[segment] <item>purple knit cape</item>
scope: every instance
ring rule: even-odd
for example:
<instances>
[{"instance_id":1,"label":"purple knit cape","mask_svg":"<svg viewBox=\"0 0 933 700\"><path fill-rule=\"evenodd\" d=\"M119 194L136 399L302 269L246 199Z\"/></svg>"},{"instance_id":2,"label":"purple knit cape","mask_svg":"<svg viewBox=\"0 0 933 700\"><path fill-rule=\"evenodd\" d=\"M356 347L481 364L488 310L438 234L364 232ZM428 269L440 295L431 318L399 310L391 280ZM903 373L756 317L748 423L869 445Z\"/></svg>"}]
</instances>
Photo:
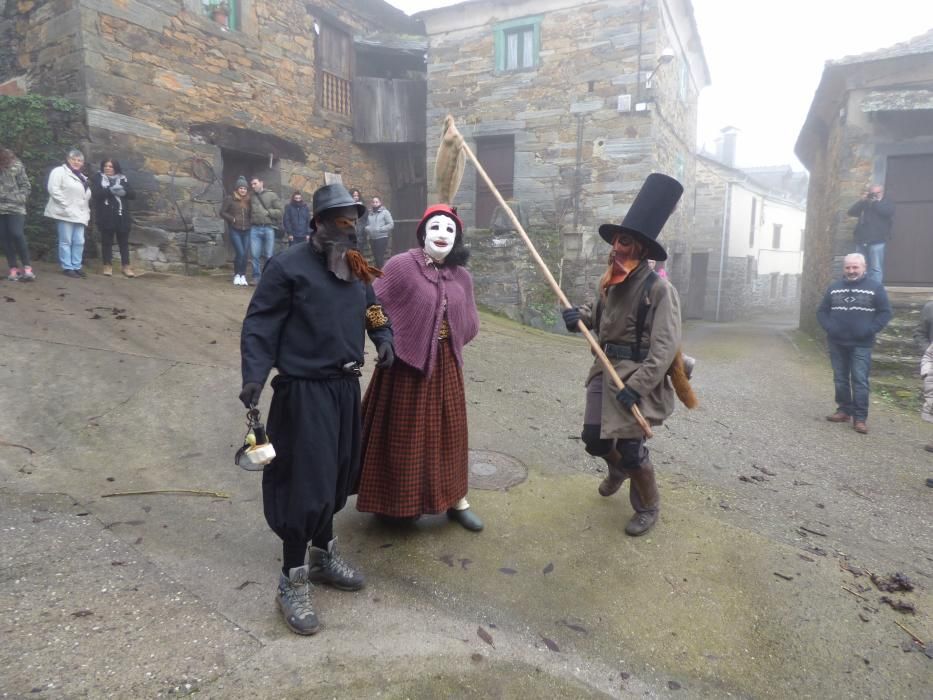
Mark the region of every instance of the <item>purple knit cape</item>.
<instances>
[{"instance_id":1,"label":"purple knit cape","mask_svg":"<svg viewBox=\"0 0 933 700\"><path fill-rule=\"evenodd\" d=\"M392 257L383 268L384 275L374 281L373 286L392 325L395 341L395 354L399 359L428 376L432 374L437 354L438 333L444 316L443 298L448 299L446 312L450 331L449 341L457 362L462 367L462 348L476 336L479 328L479 319L474 298L472 276L462 267L436 267L427 263L422 249L412 249Z\"/></svg>"}]
</instances>

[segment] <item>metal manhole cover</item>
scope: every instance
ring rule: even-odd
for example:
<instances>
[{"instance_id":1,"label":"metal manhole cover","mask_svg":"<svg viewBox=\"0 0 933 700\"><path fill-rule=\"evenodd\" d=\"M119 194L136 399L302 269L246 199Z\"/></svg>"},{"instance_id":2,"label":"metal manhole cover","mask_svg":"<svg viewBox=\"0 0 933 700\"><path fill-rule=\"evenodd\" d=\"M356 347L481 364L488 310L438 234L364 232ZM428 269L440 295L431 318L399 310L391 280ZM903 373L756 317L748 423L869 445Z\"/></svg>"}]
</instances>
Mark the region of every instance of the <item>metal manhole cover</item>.
<instances>
[{"instance_id":1,"label":"metal manhole cover","mask_svg":"<svg viewBox=\"0 0 933 700\"><path fill-rule=\"evenodd\" d=\"M526 480L527 476L527 468L517 460L505 454L486 450L469 450L469 485L471 489L490 490L505 490Z\"/></svg>"}]
</instances>

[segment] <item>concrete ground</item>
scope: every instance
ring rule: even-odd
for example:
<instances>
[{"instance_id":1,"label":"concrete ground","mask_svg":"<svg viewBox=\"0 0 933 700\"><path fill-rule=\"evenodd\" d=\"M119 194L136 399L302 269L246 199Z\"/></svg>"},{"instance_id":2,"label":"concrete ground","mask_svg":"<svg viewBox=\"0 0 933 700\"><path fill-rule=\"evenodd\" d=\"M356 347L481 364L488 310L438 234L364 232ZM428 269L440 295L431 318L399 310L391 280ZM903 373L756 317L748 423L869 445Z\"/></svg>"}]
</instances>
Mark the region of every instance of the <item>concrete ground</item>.
<instances>
[{"instance_id":1,"label":"concrete ground","mask_svg":"<svg viewBox=\"0 0 933 700\"><path fill-rule=\"evenodd\" d=\"M312 639L289 633L273 604L281 548L261 517L260 475L239 470L231 461L245 431L239 402L238 332L249 294L224 278L169 277L67 279L46 266L36 283L0 284L0 697L154 697L190 694L228 698L719 697L930 698L933 663L897 622L925 641L933 640L933 491L923 483L933 472L933 456L920 449L933 435L916 417L873 404L867 437L822 419L834 409L829 365L813 342L793 332L793 322L687 325L685 348L700 359L695 384L702 406L691 413L681 409L649 444L660 475L663 508L660 524L647 536L633 540L621 532L632 511L623 495L603 500L596 491L602 467L581 448L582 381L590 360L581 338L542 334L485 314L481 334L465 353L471 447L505 453L528 465L528 480L506 491L472 490L471 501L488 526L477 536L433 516L406 528L387 528L349 506L336 521L341 549L368 574L368 588L355 594L317 588L314 599L325 627ZM904 573L918 586L914 592L883 594L865 573ZM880 600L883 595L915 605L916 614L899 613Z\"/></svg>"}]
</instances>

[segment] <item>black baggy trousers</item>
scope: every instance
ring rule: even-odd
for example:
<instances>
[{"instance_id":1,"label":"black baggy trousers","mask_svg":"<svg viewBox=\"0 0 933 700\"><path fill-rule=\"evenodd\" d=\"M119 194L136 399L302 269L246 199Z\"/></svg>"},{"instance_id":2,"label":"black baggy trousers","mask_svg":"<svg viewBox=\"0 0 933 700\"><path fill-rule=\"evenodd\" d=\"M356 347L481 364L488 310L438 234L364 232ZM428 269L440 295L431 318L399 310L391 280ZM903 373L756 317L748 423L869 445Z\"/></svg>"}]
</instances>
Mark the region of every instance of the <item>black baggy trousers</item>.
<instances>
[{"instance_id":1,"label":"black baggy trousers","mask_svg":"<svg viewBox=\"0 0 933 700\"><path fill-rule=\"evenodd\" d=\"M361 399L359 380L355 375L326 380L301 379L279 376L272 381L274 392L267 423L267 431L277 455L263 473L263 500L265 517L271 529L284 541L306 543L331 529L333 516L342 509L359 480L361 433L360 411Z\"/></svg>"}]
</instances>

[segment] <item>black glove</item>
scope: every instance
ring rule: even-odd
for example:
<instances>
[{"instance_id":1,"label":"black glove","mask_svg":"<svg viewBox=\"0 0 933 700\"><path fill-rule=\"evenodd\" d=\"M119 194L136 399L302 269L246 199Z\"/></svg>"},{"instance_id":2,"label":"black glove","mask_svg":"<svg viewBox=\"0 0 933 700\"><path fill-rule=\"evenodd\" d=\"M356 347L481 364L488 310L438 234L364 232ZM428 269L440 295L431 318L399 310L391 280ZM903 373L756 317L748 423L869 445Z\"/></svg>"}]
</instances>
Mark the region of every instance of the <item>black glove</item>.
<instances>
[{"instance_id":1,"label":"black glove","mask_svg":"<svg viewBox=\"0 0 933 700\"><path fill-rule=\"evenodd\" d=\"M383 342L377 349L378 359L376 363L376 366L381 369L387 369L391 367L394 362L395 358L394 348L392 342Z\"/></svg>"},{"instance_id":2,"label":"black glove","mask_svg":"<svg viewBox=\"0 0 933 700\"><path fill-rule=\"evenodd\" d=\"M257 405L264 385L257 383L251 382L243 385L243 387L239 395L239 398L246 408L249 409Z\"/></svg>"},{"instance_id":3,"label":"black glove","mask_svg":"<svg viewBox=\"0 0 933 700\"><path fill-rule=\"evenodd\" d=\"M562 314L567 330L571 332L579 332L578 322L581 320L582 316L580 309L577 307L571 307L562 310Z\"/></svg>"},{"instance_id":4,"label":"black glove","mask_svg":"<svg viewBox=\"0 0 933 700\"><path fill-rule=\"evenodd\" d=\"M631 411L640 401L641 397L639 393L627 386L616 394L616 398L627 410Z\"/></svg>"}]
</instances>

